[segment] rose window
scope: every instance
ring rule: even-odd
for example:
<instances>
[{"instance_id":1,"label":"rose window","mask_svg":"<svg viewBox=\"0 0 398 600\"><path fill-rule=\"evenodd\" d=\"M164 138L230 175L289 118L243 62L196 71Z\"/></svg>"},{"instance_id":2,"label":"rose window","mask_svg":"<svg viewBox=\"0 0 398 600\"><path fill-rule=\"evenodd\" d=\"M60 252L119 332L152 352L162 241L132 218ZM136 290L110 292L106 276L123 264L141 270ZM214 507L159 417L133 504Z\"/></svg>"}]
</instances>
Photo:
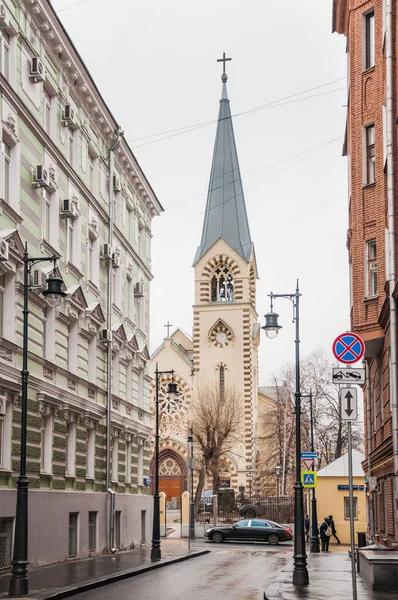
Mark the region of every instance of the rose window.
<instances>
[{"instance_id":1,"label":"rose window","mask_svg":"<svg viewBox=\"0 0 398 600\"><path fill-rule=\"evenodd\" d=\"M186 413L185 404L185 397L181 387L177 382L177 390L179 393L177 397L169 396L168 389L169 381L160 382L159 389L159 411L162 419L171 420L175 420L182 417Z\"/></svg>"}]
</instances>

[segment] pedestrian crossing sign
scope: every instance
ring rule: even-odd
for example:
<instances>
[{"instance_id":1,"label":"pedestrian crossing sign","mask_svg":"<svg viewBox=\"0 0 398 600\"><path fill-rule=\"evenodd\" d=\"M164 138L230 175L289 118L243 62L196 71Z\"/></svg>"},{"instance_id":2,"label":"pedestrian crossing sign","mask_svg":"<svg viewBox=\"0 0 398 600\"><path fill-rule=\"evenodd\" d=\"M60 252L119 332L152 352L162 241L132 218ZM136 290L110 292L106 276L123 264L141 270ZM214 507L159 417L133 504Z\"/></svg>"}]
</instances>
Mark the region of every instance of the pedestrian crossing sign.
<instances>
[{"instance_id":1,"label":"pedestrian crossing sign","mask_svg":"<svg viewBox=\"0 0 398 600\"><path fill-rule=\"evenodd\" d=\"M312 488L316 487L317 483L317 476L316 472L312 471L302 471L301 474L301 480L303 487L308 488Z\"/></svg>"}]
</instances>

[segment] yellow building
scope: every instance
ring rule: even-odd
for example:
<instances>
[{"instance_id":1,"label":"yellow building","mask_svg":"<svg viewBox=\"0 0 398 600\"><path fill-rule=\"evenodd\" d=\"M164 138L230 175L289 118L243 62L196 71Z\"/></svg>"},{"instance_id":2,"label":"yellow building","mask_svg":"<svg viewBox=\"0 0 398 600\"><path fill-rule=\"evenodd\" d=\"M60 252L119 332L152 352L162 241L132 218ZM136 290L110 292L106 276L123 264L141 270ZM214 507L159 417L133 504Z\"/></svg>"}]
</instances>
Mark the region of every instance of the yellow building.
<instances>
[{"instance_id":1,"label":"yellow building","mask_svg":"<svg viewBox=\"0 0 398 600\"><path fill-rule=\"evenodd\" d=\"M333 515L338 538L341 542L346 544L350 543L350 528L348 462L348 453L344 455L318 471L318 482L316 490L318 523L322 522L325 516ZM366 508L365 475L362 466L363 456L358 450L352 450L353 459L354 513L355 538L358 531L366 532ZM332 537L331 542L336 541Z\"/></svg>"}]
</instances>

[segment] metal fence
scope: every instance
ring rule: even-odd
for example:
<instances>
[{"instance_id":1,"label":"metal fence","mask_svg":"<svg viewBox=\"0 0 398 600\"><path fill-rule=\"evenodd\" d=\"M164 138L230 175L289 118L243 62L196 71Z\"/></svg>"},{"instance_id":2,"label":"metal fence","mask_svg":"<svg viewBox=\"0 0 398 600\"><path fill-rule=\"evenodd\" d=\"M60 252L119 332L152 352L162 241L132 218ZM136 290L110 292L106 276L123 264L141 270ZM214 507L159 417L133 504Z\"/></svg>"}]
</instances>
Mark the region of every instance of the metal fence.
<instances>
[{"instance_id":1,"label":"metal fence","mask_svg":"<svg viewBox=\"0 0 398 600\"><path fill-rule=\"evenodd\" d=\"M218 509L217 523L234 523L245 518L262 518L284 524L289 524L294 522L294 498L285 496L277 497L270 497L253 497L241 504L240 503L238 508L235 504L226 506L220 505ZM197 522L202 523L213 523L213 513L211 507L206 507L206 510L199 511L197 518Z\"/></svg>"},{"instance_id":2,"label":"metal fence","mask_svg":"<svg viewBox=\"0 0 398 600\"><path fill-rule=\"evenodd\" d=\"M0 518L0 569L6 569L11 566L12 554L13 530L13 518Z\"/></svg>"}]
</instances>

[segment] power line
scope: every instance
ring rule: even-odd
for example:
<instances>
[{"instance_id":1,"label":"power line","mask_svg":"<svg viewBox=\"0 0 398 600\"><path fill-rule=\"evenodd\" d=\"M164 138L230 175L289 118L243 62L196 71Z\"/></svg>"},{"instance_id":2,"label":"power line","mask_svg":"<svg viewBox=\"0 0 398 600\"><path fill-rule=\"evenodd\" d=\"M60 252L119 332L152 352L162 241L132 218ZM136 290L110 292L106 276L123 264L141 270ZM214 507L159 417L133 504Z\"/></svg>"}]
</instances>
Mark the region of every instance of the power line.
<instances>
[{"instance_id":1,"label":"power line","mask_svg":"<svg viewBox=\"0 0 398 600\"><path fill-rule=\"evenodd\" d=\"M88 0L80 0L80 1L74 4L60 9L56 9L57 14L58 13L69 9L79 5L82 4Z\"/></svg>"}]
</instances>

